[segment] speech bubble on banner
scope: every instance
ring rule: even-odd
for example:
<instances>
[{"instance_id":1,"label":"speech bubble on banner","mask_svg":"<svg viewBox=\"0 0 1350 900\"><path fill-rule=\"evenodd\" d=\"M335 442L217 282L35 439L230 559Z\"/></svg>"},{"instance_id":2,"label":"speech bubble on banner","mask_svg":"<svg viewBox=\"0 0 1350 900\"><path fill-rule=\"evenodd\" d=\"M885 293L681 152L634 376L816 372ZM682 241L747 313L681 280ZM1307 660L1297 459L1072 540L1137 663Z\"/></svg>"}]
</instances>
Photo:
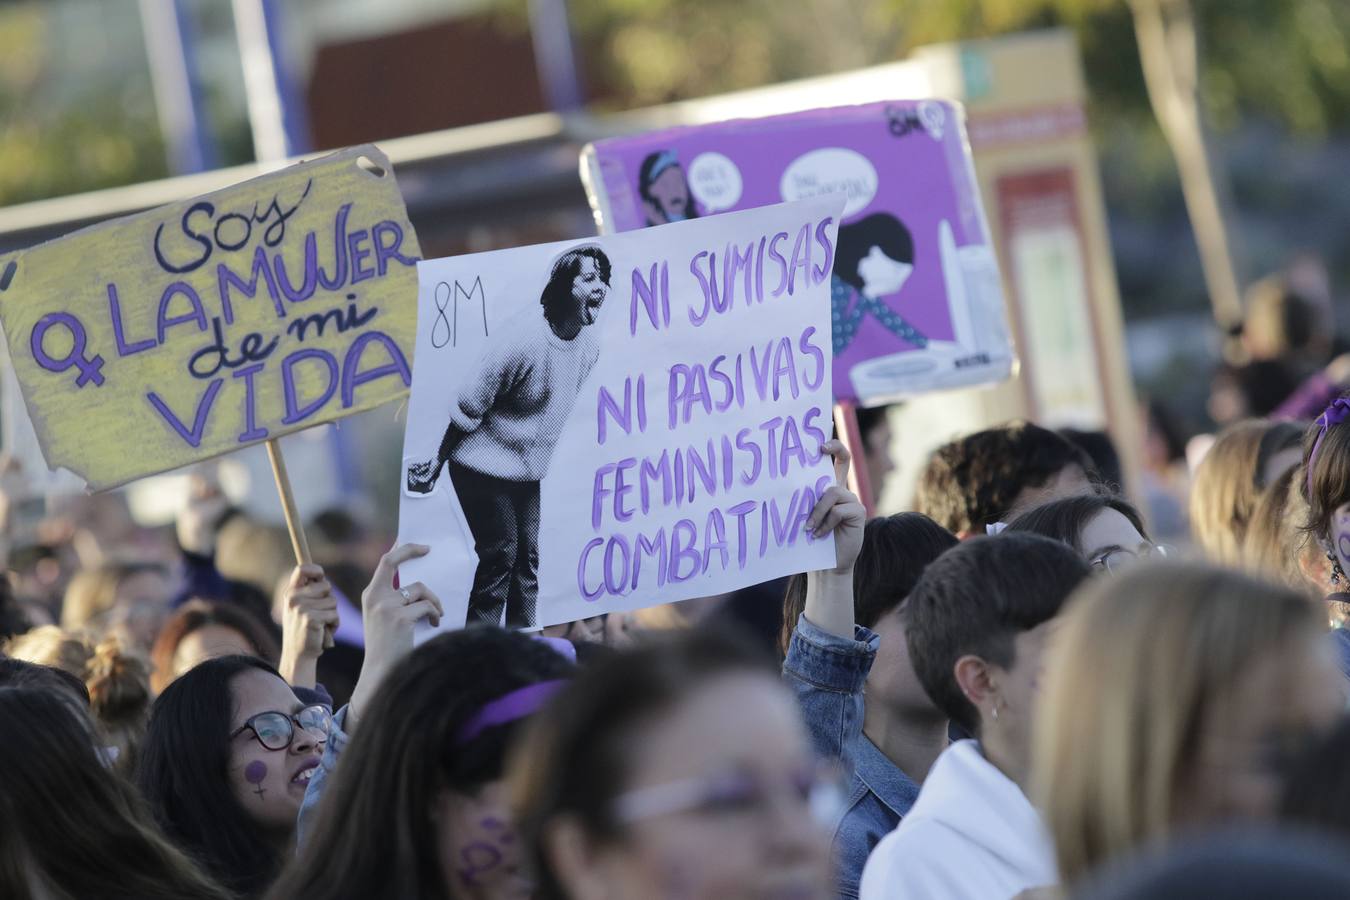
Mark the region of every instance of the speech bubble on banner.
<instances>
[{"instance_id":1,"label":"speech bubble on banner","mask_svg":"<svg viewBox=\"0 0 1350 900\"><path fill-rule=\"evenodd\" d=\"M788 165L781 176L780 193L785 201L799 200L828 193L842 193L847 198L843 216L850 217L865 209L875 196L878 188L878 178L876 168L866 156L852 149L841 147L828 147L807 152Z\"/></svg>"},{"instance_id":2,"label":"speech bubble on banner","mask_svg":"<svg viewBox=\"0 0 1350 900\"><path fill-rule=\"evenodd\" d=\"M620 232L652 226L666 220L649 212L643 173L647 159L719 160L709 171L737 170L737 201L711 205L700 195L701 213L726 212L826 195L845 197L831 293L835 399L871 407L932 391L1000 382L1011 376L1014 359L1002 287L960 107L946 100L898 100L675 128L599 141L582 150L582 174L592 208L605 231ZM690 189L697 197L700 183L691 161L687 175Z\"/></svg>"},{"instance_id":3,"label":"speech bubble on banner","mask_svg":"<svg viewBox=\"0 0 1350 900\"><path fill-rule=\"evenodd\" d=\"M10 280L0 297L0 316L22 392L48 466L73 471L93 489L108 488L371 408L407 394L416 326L418 244L386 156L369 144L281 170L220 191L95 226L0 260Z\"/></svg>"},{"instance_id":4,"label":"speech bubble on banner","mask_svg":"<svg viewBox=\"0 0 1350 900\"><path fill-rule=\"evenodd\" d=\"M715 152L705 152L692 159L689 171L689 186L696 199L710 212L717 212L732 208L741 198L743 184L740 170L727 156Z\"/></svg>"}]
</instances>

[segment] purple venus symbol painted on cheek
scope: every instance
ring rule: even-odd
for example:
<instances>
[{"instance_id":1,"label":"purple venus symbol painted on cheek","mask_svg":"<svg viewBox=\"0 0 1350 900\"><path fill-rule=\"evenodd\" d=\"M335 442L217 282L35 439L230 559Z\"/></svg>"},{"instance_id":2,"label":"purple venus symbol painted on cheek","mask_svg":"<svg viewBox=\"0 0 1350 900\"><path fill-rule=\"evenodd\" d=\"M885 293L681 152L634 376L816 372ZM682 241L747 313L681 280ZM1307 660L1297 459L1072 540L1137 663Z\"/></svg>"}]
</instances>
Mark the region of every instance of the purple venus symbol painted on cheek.
<instances>
[{"instance_id":1,"label":"purple venus symbol painted on cheek","mask_svg":"<svg viewBox=\"0 0 1350 900\"><path fill-rule=\"evenodd\" d=\"M1339 558L1337 561L1344 565L1345 561L1350 560L1350 514L1339 512L1335 516L1336 533L1335 538L1336 542L1335 547Z\"/></svg>"},{"instance_id":2,"label":"purple venus symbol painted on cheek","mask_svg":"<svg viewBox=\"0 0 1350 900\"><path fill-rule=\"evenodd\" d=\"M266 765L262 761L254 760L246 765L244 772L244 776L247 781L255 787L254 792L261 800L266 792L260 785L266 779L268 772Z\"/></svg>"},{"instance_id":3,"label":"purple venus symbol painted on cheek","mask_svg":"<svg viewBox=\"0 0 1350 900\"><path fill-rule=\"evenodd\" d=\"M505 854L489 840L481 840L469 843L460 850L462 867L457 870L462 883L467 888L482 887L483 877L497 870L505 861ZM479 827L493 836L497 844L506 847L513 843L515 839L513 831L508 823L494 816L486 816L478 821Z\"/></svg>"},{"instance_id":4,"label":"purple venus symbol painted on cheek","mask_svg":"<svg viewBox=\"0 0 1350 900\"><path fill-rule=\"evenodd\" d=\"M514 835L507 823L494 817L489 816L479 821L480 826L485 830L498 833L497 841L505 846L514 842Z\"/></svg>"},{"instance_id":5,"label":"purple venus symbol painted on cheek","mask_svg":"<svg viewBox=\"0 0 1350 900\"><path fill-rule=\"evenodd\" d=\"M457 872L465 888L482 887L482 877L496 869L503 861L503 854L498 848L484 841L475 841L463 847L460 852L462 866Z\"/></svg>"}]
</instances>

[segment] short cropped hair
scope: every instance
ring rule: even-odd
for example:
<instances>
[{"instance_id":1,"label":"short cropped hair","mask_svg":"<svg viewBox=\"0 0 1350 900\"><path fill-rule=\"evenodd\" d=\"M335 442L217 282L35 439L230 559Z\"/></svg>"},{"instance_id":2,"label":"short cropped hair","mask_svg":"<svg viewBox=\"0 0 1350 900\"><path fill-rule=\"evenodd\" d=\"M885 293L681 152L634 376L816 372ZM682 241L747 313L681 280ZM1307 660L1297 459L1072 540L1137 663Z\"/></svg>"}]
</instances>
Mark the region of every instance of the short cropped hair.
<instances>
[{"instance_id":1,"label":"short cropped hair","mask_svg":"<svg viewBox=\"0 0 1350 900\"><path fill-rule=\"evenodd\" d=\"M1015 533L976 537L949 550L927 567L908 599L906 611L906 640L917 677L932 700L952 721L972 735L980 735L980 717L974 705L965 697L955 678L955 665L962 656L974 655L1006 670L1016 663L1014 637L1055 617L1070 595L1090 575L1090 567L1080 554L1065 544L1040 535Z\"/></svg>"},{"instance_id":2,"label":"short cropped hair","mask_svg":"<svg viewBox=\"0 0 1350 900\"><path fill-rule=\"evenodd\" d=\"M1056 433L1028 422L1012 422L949 442L933 452L920 478L915 497L916 508L954 533L982 533L988 525L1000 521L1024 489L1041 487L1066 468L1076 465L1090 478L1095 477L1095 469L1084 452Z\"/></svg>"},{"instance_id":3,"label":"short cropped hair","mask_svg":"<svg viewBox=\"0 0 1350 900\"><path fill-rule=\"evenodd\" d=\"M865 524L861 549L853 572L854 620L856 624L871 629L883 617L902 604L910 594L926 566L957 543L956 537L924 515L911 511L873 519ZM805 607L807 575L801 572L791 577L786 588L783 619L780 637L780 651L786 655L791 636Z\"/></svg>"}]
</instances>

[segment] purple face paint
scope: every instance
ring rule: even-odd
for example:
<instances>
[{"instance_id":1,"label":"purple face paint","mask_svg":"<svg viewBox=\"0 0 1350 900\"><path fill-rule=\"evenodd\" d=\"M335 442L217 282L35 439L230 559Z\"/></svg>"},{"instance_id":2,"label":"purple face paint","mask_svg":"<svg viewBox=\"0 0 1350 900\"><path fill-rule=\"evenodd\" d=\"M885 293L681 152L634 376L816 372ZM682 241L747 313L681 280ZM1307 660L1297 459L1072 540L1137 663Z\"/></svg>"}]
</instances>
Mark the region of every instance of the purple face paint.
<instances>
[{"instance_id":1,"label":"purple face paint","mask_svg":"<svg viewBox=\"0 0 1350 900\"><path fill-rule=\"evenodd\" d=\"M255 786L254 792L261 800L266 792L260 785L267 778L268 770L265 764L259 760L254 760L246 765L244 769L244 776L247 781Z\"/></svg>"},{"instance_id":2,"label":"purple face paint","mask_svg":"<svg viewBox=\"0 0 1350 900\"><path fill-rule=\"evenodd\" d=\"M464 846L460 851L462 866L457 873L466 888L480 887L482 877L496 869L503 862L503 855L500 850L488 843L481 841L477 841Z\"/></svg>"},{"instance_id":3,"label":"purple face paint","mask_svg":"<svg viewBox=\"0 0 1350 900\"><path fill-rule=\"evenodd\" d=\"M514 842L514 835L507 823L494 817L487 817L479 821L480 827L487 831L494 832L501 832L496 839L503 845L507 845Z\"/></svg>"},{"instance_id":4,"label":"purple face paint","mask_svg":"<svg viewBox=\"0 0 1350 900\"><path fill-rule=\"evenodd\" d=\"M1334 542L1336 561L1343 571L1350 571L1347 567L1350 563L1350 515L1341 508L1336 511L1334 519L1335 526Z\"/></svg>"}]
</instances>

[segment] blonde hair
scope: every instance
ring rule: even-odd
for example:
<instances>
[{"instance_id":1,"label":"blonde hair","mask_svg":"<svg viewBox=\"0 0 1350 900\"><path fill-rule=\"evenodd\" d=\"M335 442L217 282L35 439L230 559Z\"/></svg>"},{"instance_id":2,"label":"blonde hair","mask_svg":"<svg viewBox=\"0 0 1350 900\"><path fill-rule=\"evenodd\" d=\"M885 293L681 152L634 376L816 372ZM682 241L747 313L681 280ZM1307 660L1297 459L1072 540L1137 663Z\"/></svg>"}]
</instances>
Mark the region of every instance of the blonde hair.
<instances>
[{"instance_id":1,"label":"blonde hair","mask_svg":"<svg viewBox=\"0 0 1350 900\"><path fill-rule=\"evenodd\" d=\"M117 768L128 775L135 770L140 748L148 722L152 696L149 677L149 667L143 659L127 650L117 637L110 636L95 645L84 677L90 697L90 708L107 740L119 749Z\"/></svg>"},{"instance_id":2,"label":"blonde hair","mask_svg":"<svg viewBox=\"0 0 1350 900\"><path fill-rule=\"evenodd\" d=\"M1073 601L1047 655L1047 674L1035 729L1033 789L1056 844L1062 878L1069 886L1106 860L1168 834L1182 813L1177 800L1196 763L1203 725L1234 682L1266 655L1280 650L1300 634L1317 635L1317 607L1295 591L1204 564L1169 561L1140 567L1120 576L1094 581Z\"/></svg>"},{"instance_id":3,"label":"blonde hair","mask_svg":"<svg viewBox=\"0 0 1350 900\"><path fill-rule=\"evenodd\" d=\"M111 561L77 572L69 583L63 598L60 623L63 628L72 631L84 631L96 637L105 629L109 615L117 604L117 592L124 582L133 576L146 572L152 572L167 575L165 567L157 563L130 561Z\"/></svg>"},{"instance_id":4,"label":"blonde hair","mask_svg":"<svg viewBox=\"0 0 1350 900\"><path fill-rule=\"evenodd\" d=\"M63 597L60 622L63 628L74 630L84 629L97 630L103 627L107 615L114 607L119 576L111 567L101 565L79 571L71 578Z\"/></svg>"},{"instance_id":5,"label":"blonde hair","mask_svg":"<svg viewBox=\"0 0 1350 900\"><path fill-rule=\"evenodd\" d=\"M1245 566L1252 572L1317 598L1326 592L1327 585L1316 582L1305 570L1305 563L1311 559L1318 565L1326 559L1323 553L1303 526L1307 519L1309 507L1302 491L1305 469L1300 464L1284 472L1261 496L1253 514L1243 544Z\"/></svg>"},{"instance_id":6,"label":"blonde hair","mask_svg":"<svg viewBox=\"0 0 1350 900\"><path fill-rule=\"evenodd\" d=\"M289 576L295 564L286 529L279 526L263 524L239 515L233 517L222 526L217 536L215 559L217 570L227 579L252 585L269 598L273 598L279 584Z\"/></svg>"},{"instance_id":7,"label":"blonde hair","mask_svg":"<svg viewBox=\"0 0 1350 900\"><path fill-rule=\"evenodd\" d=\"M84 681L94 649L87 640L54 625L46 625L34 628L25 633L10 638L3 647L4 655L26 662L58 668Z\"/></svg>"},{"instance_id":8,"label":"blonde hair","mask_svg":"<svg viewBox=\"0 0 1350 900\"><path fill-rule=\"evenodd\" d=\"M127 774L133 769L147 722L151 698L148 667L144 661L128 651L117 637L108 637L94 645L85 637L54 626L42 626L10 639L4 646L4 653L15 659L60 669L73 675L86 685L90 703L90 709L104 739L119 748L117 767Z\"/></svg>"},{"instance_id":9,"label":"blonde hair","mask_svg":"<svg viewBox=\"0 0 1350 900\"><path fill-rule=\"evenodd\" d=\"M1272 427L1287 431L1291 426L1254 419L1235 423L1222 431L1196 468L1190 492L1189 513L1192 535L1208 557L1216 562L1234 566L1242 565L1242 547L1246 532L1262 490L1263 441ZM1271 448L1265 448L1267 456Z\"/></svg>"}]
</instances>

